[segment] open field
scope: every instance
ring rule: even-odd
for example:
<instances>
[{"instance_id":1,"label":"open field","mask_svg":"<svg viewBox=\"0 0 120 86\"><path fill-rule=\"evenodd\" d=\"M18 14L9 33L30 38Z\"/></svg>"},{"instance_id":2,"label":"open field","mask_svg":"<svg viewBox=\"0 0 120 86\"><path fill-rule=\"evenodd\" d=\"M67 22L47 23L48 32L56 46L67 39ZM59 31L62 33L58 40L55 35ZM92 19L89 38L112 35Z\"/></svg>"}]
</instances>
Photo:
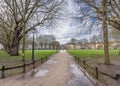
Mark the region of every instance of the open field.
<instances>
[{"instance_id":1,"label":"open field","mask_svg":"<svg viewBox=\"0 0 120 86\"><path fill-rule=\"evenodd\" d=\"M82 59L93 58L104 57L104 51L102 50L68 50L69 53L74 56L78 56ZM113 57L118 56L119 51L117 50L109 50L110 57Z\"/></svg>"},{"instance_id":2,"label":"open field","mask_svg":"<svg viewBox=\"0 0 120 86\"><path fill-rule=\"evenodd\" d=\"M82 60L87 60L91 63L104 63L104 51L102 50L68 50L67 52L71 54L72 56L76 56L80 58ZM120 58L119 59L120 55L119 57L119 51L117 50L109 50L109 53L112 64L113 63L119 64Z\"/></svg>"},{"instance_id":3,"label":"open field","mask_svg":"<svg viewBox=\"0 0 120 86\"><path fill-rule=\"evenodd\" d=\"M22 56L22 52L20 49L19 54L20 52L20 56L9 56L6 52L2 51L0 51L0 66L4 65L8 66L12 66L15 65L13 66L21 64ZM42 57L48 56L48 57L53 54L57 53L59 51L53 50L35 50L34 56L35 54L35 60L37 60L41 58ZM31 61L32 53L32 51L30 50L26 50L25 53L25 58L27 62ZM12 63L12 64L11 65L11 63Z\"/></svg>"},{"instance_id":4,"label":"open field","mask_svg":"<svg viewBox=\"0 0 120 86\"><path fill-rule=\"evenodd\" d=\"M94 61L96 63L103 63L104 61L104 51L102 50L68 50L68 54L69 52L72 56L76 56L83 60L93 61L92 62ZM110 59L114 62L114 61L116 62L120 61L118 60L119 58L119 51L117 50L109 50Z\"/></svg>"}]
</instances>

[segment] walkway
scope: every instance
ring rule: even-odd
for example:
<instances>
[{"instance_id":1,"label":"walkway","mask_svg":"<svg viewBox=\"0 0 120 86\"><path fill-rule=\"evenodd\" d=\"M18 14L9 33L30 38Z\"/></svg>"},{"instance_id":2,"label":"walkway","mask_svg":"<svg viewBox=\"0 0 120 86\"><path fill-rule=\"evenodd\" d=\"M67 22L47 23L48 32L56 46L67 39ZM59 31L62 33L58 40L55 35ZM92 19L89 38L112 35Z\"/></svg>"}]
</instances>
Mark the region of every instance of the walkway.
<instances>
[{"instance_id":1,"label":"walkway","mask_svg":"<svg viewBox=\"0 0 120 86\"><path fill-rule=\"evenodd\" d=\"M58 54L53 55L49 60L36 69L29 72L23 75L20 75L15 77L11 77L1 80L0 81L0 86L97 86L91 82L90 78L89 80L85 73L83 73L81 68L79 69L77 65L75 63L72 57L73 56L71 56L65 51L61 50Z\"/></svg>"}]
</instances>

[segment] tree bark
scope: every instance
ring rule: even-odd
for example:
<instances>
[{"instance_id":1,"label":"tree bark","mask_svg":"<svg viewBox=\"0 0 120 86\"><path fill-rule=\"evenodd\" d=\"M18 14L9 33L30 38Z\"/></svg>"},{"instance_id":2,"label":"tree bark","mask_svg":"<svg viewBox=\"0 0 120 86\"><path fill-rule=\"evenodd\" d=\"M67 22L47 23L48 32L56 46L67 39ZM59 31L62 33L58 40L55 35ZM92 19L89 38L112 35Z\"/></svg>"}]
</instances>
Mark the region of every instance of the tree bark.
<instances>
[{"instance_id":1,"label":"tree bark","mask_svg":"<svg viewBox=\"0 0 120 86\"><path fill-rule=\"evenodd\" d=\"M108 45L108 33L107 20L107 10L106 12L107 6L107 0L103 0L103 29L104 43L104 50L105 62L103 63L108 64L110 64L109 52Z\"/></svg>"},{"instance_id":2,"label":"tree bark","mask_svg":"<svg viewBox=\"0 0 120 86\"><path fill-rule=\"evenodd\" d=\"M20 44L15 43L11 45L11 49L10 56L18 56L19 54L19 46L18 45Z\"/></svg>"},{"instance_id":3,"label":"tree bark","mask_svg":"<svg viewBox=\"0 0 120 86\"><path fill-rule=\"evenodd\" d=\"M10 46L11 45L7 44L5 45L4 46L4 51L9 54L10 54Z\"/></svg>"},{"instance_id":4,"label":"tree bark","mask_svg":"<svg viewBox=\"0 0 120 86\"><path fill-rule=\"evenodd\" d=\"M10 47L10 56L18 56L19 54L19 42L17 38L17 37L14 36L12 40L12 43Z\"/></svg>"},{"instance_id":5,"label":"tree bark","mask_svg":"<svg viewBox=\"0 0 120 86\"><path fill-rule=\"evenodd\" d=\"M12 37L11 43L10 46L10 55L13 56L18 56L19 54L19 43L20 41L19 36L22 30L20 29L21 30L16 29L18 28L17 26L14 30Z\"/></svg>"}]
</instances>

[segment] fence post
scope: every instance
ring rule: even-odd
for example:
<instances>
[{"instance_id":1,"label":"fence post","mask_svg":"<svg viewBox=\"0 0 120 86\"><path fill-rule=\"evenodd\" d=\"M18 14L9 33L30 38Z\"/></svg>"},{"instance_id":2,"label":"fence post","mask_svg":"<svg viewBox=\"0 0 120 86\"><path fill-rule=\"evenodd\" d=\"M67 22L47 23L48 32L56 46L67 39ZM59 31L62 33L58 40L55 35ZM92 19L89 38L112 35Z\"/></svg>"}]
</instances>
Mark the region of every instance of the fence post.
<instances>
[{"instance_id":1,"label":"fence post","mask_svg":"<svg viewBox=\"0 0 120 86\"><path fill-rule=\"evenodd\" d=\"M98 76L98 68L97 67L95 68L96 72L96 79L100 78Z\"/></svg>"},{"instance_id":2,"label":"fence post","mask_svg":"<svg viewBox=\"0 0 120 86\"><path fill-rule=\"evenodd\" d=\"M78 60L79 62L79 58L78 56Z\"/></svg>"},{"instance_id":3,"label":"fence post","mask_svg":"<svg viewBox=\"0 0 120 86\"><path fill-rule=\"evenodd\" d=\"M84 70L86 68L85 65L86 65L86 61L84 60L83 59L83 64Z\"/></svg>"},{"instance_id":4,"label":"fence post","mask_svg":"<svg viewBox=\"0 0 120 86\"><path fill-rule=\"evenodd\" d=\"M33 68L35 68L35 61L33 61Z\"/></svg>"},{"instance_id":5,"label":"fence post","mask_svg":"<svg viewBox=\"0 0 120 86\"><path fill-rule=\"evenodd\" d=\"M76 57L75 55L75 59L76 61Z\"/></svg>"},{"instance_id":6,"label":"fence post","mask_svg":"<svg viewBox=\"0 0 120 86\"><path fill-rule=\"evenodd\" d=\"M48 58L46 55L46 62Z\"/></svg>"},{"instance_id":7,"label":"fence post","mask_svg":"<svg viewBox=\"0 0 120 86\"><path fill-rule=\"evenodd\" d=\"M2 66L2 73L1 78L5 78L5 73L4 75L5 67L6 66Z\"/></svg>"},{"instance_id":8,"label":"fence post","mask_svg":"<svg viewBox=\"0 0 120 86\"><path fill-rule=\"evenodd\" d=\"M43 63L43 58L41 56L41 63Z\"/></svg>"},{"instance_id":9,"label":"fence post","mask_svg":"<svg viewBox=\"0 0 120 86\"><path fill-rule=\"evenodd\" d=\"M117 86L120 86L120 74L116 74L116 76Z\"/></svg>"},{"instance_id":10,"label":"fence post","mask_svg":"<svg viewBox=\"0 0 120 86\"><path fill-rule=\"evenodd\" d=\"M84 60L83 60L83 66L85 70L86 61Z\"/></svg>"},{"instance_id":11,"label":"fence post","mask_svg":"<svg viewBox=\"0 0 120 86\"><path fill-rule=\"evenodd\" d=\"M23 67L23 73L27 72L26 71L26 66L25 68L26 64L24 62Z\"/></svg>"}]
</instances>

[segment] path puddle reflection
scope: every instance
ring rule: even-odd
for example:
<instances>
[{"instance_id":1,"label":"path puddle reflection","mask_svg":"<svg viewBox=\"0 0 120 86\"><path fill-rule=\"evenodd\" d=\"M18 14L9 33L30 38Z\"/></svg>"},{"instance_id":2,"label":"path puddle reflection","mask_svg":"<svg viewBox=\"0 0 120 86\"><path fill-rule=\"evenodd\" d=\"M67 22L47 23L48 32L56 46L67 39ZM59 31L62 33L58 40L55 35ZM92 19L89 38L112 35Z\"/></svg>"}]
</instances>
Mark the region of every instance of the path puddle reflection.
<instances>
[{"instance_id":1,"label":"path puddle reflection","mask_svg":"<svg viewBox=\"0 0 120 86\"><path fill-rule=\"evenodd\" d=\"M74 77L70 80L68 82L68 86L95 86L93 84L85 75L78 67L76 64L72 64L70 65L71 69L71 70L74 75Z\"/></svg>"},{"instance_id":2,"label":"path puddle reflection","mask_svg":"<svg viewBox=\"0 0 120 86\"><path fill-rule=\"evenodd\" d=\"M28 78L34 76L36 72L34 71L30 71L32 72L29 72L23 75L23 78Z\"/></svg>"},{"instance_id":3,"label":"path puddle reflection","mask_svg":"<svg viewBox=\"0 0 120 86\"><path fill-rule=\"evenodd\" d=\"M45 76L48 72L48 70L38 70L38 72L33 76L36 77Z\"/></svg>"},{"instance_id":4,"label":"path puddle reflection","mask_svg":"<svg viewBox=\"0 0 120 86\"><path fill-rule=\"evenodd\" d=\"M48 64L53 64L58 62L53 60L49 60L45 63Z\"/></svg>"},{"instance_id":5,"label":"path puddle reflection","mask_svg":"<svg viewBox=\"0 0 120 86\"><path fill-rule=\"evenodd\" d=\"M26 78L33 77L38 77L45 76L48 72L48 70L36 69L34 70L24 74L22 77L26 79Z\"/></svg>"}]
</instances>

